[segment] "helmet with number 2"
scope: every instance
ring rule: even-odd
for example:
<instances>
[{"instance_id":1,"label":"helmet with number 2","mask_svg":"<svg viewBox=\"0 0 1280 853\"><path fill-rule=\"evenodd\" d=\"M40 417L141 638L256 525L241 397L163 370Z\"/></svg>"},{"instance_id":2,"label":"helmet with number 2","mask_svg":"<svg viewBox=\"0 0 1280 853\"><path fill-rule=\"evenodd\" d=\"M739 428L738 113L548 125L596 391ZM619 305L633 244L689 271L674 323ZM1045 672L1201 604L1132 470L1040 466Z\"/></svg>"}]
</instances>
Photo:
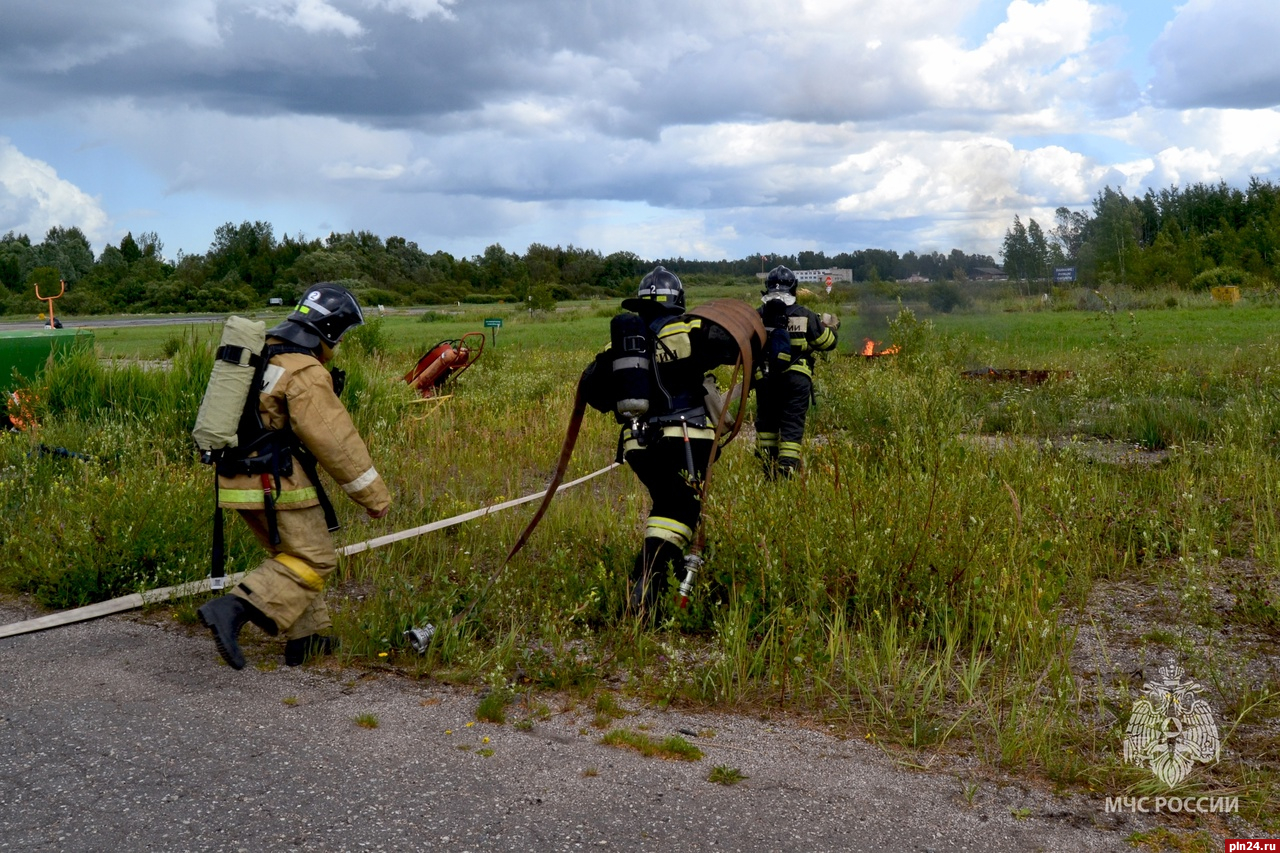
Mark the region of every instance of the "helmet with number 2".
<instances>
[{"instance_id":1,"label":"helmet with number 2","mask_svg":"<svg viewBox=\"0 0 1280 853\"><path fill-rule=\"evenodd\" d=\"M795 302L798 280L794 273L787 267L780 265L769 271L766 280L766 288L763 292L762 301L780 300L789 305Z\"/></svg>"},{"instance_id":2,"label":"helmet with number 2","mask_svg":"<svg viewBox=\"0 0 1280 853\"><path fill-rule=\"evenodd\" d=\"M652 311L656 306L664 310L660 313L675 315L683 314L685 310L685 298L683 284L678 276L659 265L643 277L639 286L637 296L625 299L622 304L624 308L634 311Z\"/></svg>"}]
</instances>

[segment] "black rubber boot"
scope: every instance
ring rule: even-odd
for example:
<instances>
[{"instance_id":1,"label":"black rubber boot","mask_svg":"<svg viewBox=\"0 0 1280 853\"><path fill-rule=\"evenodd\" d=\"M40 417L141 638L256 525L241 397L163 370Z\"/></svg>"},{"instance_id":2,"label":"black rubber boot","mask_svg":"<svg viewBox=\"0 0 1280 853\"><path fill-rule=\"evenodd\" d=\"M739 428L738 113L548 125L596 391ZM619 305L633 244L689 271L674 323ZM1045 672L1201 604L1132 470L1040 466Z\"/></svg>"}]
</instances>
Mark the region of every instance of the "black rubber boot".
<instances>
[{"instance_id":1,"label":"black rubber boot","mask_svg":"<svg viewBox=\"0 0 1280 853\"><path fill-rule=\"evenodd\" d=\"M309 658L330 654L337 648L336 639L330 636L313 634L306 637L288 640L285 645L285 662L287 666L294 667L306 662Z\"/></svg>"},{"instance_id":2,"label":"black rubber boot","mask_svg":"<svg viewBox=\"0 0 1280 853\"><path fill-rule=\"evenodd\" d=\"M655 537L645 538L641 552L637 556L631 577L630 610L638 616L655 614L658 603L667 588L669 572L674 562L682 557L681 549L669 542Z\"/></svg>"},{"instance_id":3,"label":"black rubber boot","mask_svg":"<svg viewBox=\"0 0 1280 853\"><path fill-rule=\"evenodd\" d=\"M754 455L761 468L763 474L766 480L772 480L776 478L778 463L778 457L776 451L762 451L757 450Z\"/></svg>"},{"instance_id":4,"label":"black rubber boot","mask_svg":"<svg viewBox=\"0 0 1280 853\"><path fill-rule=\"evenodd\" d=\"M255 607L240 597L227 594L211 600L200 607L197 612L201 622L211 631L219 652L229 665L238 670L245 667L245 659L238 643L238 635L245 624L251 621L273 636L277 630L275 624Z\"/></svg>"}]
</instances>

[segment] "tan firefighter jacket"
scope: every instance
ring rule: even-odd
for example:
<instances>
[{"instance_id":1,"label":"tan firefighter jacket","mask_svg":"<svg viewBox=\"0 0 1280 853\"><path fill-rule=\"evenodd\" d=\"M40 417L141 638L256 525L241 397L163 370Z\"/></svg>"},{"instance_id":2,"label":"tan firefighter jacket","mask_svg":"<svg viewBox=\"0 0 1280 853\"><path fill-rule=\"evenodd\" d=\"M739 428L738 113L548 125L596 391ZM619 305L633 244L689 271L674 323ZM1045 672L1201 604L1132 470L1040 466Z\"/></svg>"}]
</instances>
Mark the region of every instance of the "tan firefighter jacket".
<instances>
[{"instance_id":1,"label":"tan firefighter jacket","mask_svg":"<svg viewBox=\"0 0 1280 853\"><path fill-rule=\"evenodd\" d=\"M259 408L263 425L272 430L291 429L298 440L351 499L369 511L380 512L390 505L389 489L373 465L369 452L345 408L333 390L332 377L317 358L309 354L284 353L273 356L264 371ZM277 510L299 509L319 505L317 484L312 482L295 454L291 474L280 478L278 495L271 477L272 497ZM219 481L219 505L233 509L260 509L264 507L262 477L253 475L220 476ZM268 344L279 342L269 337Z\"/></svg>"}]
</instances>

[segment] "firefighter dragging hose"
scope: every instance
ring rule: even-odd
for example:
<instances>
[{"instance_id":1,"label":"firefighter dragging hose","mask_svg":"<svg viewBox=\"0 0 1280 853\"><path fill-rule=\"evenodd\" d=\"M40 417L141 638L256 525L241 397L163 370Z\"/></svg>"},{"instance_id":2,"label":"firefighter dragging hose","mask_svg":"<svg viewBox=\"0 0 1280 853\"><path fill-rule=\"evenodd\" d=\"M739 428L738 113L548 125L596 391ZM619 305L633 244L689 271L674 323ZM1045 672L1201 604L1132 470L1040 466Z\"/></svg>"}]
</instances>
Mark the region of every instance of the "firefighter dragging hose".
<instances>
[{"instance_id":1,"label":"firefighter dragging hose","mask_svg":"<svg viewBox=\"0 0 1280 853\"><path fill-rule=\"evenodd\" d=\"M323 596L325 581L339 563L331 535L338 522L316 472L322 466L349 497L376 519L386 515L392 498L339 397L345 374L324 369L346 332L364 321L355 296L337 284L323 283L311 286L285 322L264 332L262 323L235 318L229 319L193 435L203 459L216 467L213 579L223 577L221 509L236 509L269 554L262 564L227 593L198 608L199 620L211 631L220 655L236 670L246 666L237 636L249 621L270 635L285 634L285 663L292 666L332 649L331 621Z\"/></svg>"},{"instance_id":2,"label":"firefighter dragging hose","mask_svg":"<svg viewBox=\"0 0 1280 853\"><path fill-rule=\"evenodd\" d=\"M592 408L613 414L621 426L617 458L631 467L650 494L652 504L643 541L630 575L630 608L638 614L652 614L665 591L670 574L682 568L681 605L686 603L701 562L701 512L709 471L717 453L724 414L722 402L707 384L708 373L722 364L749 368L764 340L764 329L755 313L742 302L723 299L686 313L684 287L679 277L659 265L642 279L636 296L623 300L625 312L612 319L610 346L583 372L579 393ZM732 433L741 423L741 407Z\"/></svg>"}]
</instances>

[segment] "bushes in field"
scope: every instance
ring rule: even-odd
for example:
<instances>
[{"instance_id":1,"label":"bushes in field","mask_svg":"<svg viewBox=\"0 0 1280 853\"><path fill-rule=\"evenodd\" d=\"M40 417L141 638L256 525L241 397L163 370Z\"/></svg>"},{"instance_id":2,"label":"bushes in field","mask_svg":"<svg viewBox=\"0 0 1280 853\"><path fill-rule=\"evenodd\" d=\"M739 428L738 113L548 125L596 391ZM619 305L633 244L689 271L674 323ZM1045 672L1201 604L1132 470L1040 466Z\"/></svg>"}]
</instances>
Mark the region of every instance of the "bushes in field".
<instances>
[{"instance_id":1,"label":"bushes in field","mask_svg":"<svg viewBox=\"0 0 1280 853\"><path fill-rule=\"evenodd\" d=\"M1259 286L1261 283L1257 276L1233 267L1214 267L1198 274L1190 282L1190 289L1197 292L1209 291L1215 288L1228 286L1242 288Z\"/></svg>"}]
</instances>

